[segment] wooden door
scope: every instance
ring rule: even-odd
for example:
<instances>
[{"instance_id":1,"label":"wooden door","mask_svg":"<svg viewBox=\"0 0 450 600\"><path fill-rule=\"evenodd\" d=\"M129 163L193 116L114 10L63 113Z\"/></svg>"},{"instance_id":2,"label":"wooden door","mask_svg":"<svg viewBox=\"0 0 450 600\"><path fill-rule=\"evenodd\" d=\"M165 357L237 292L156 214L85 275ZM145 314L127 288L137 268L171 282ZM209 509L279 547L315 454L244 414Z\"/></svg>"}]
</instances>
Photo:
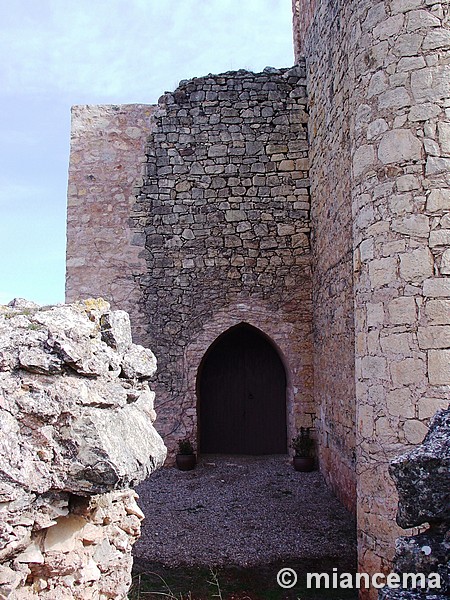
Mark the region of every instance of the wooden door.
<instances>
[{"instance_id":1,"label":"wooden door","mask_svg":"<svg viewBox=\"0 0 450 600\"><path fill-rule=\"evenodd\" d=\"M200 453L246 454L283 454L287 452L286 415L286 379L284 367L275 349L270 343L257 329L247 325L239 325L224 333L210 349L205 357L199 373L199 413Z\"/></svg>"}]
</instances>

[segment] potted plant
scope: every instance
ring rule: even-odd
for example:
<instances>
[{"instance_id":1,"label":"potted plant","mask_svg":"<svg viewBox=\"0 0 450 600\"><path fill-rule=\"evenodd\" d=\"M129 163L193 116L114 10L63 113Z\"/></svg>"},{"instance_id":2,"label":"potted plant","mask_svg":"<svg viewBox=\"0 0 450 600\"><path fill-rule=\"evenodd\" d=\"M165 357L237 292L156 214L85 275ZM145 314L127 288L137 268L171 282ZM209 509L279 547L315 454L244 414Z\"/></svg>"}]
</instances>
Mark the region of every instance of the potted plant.
<instances>
[{"instance_id":1,"label":"potted plant","mask_svg":"<svg viewBox=\"0 0 450 600\"><path fill-rule=\"evenodd\" d=\"M311 427L301 427L299 432L296 437L293 438L291 446L294 450L295 454L293 458L293 466L296 471L307 472L314 470L314 458L313 453L314 445L314 441L311 437Z\"/></svg>"},{"instance_id":2,"label":"potted plant","mask_svg":"<svg viewBox=\"0 0 450 600\"><path fill-rule=\"evenodd\" d=\"M185 438L178 441L178 452L176 455L176 464L179 470L186 471L194 469L196 465L196 457L193 446L189 439Z\"/></svg>"}]
</instances>

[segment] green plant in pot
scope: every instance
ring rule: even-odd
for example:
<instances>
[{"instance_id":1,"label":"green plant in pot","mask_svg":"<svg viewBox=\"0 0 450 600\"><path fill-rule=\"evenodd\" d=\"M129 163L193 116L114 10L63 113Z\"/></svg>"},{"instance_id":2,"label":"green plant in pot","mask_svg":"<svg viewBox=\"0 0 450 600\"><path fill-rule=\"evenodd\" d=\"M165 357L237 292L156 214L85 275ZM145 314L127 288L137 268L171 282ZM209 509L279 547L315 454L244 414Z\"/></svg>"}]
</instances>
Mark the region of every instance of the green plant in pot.
<instances>
[{"instance_id":1,"label":"green plant in pot","mask_svg":"<svg viewBox=\"0 0 450 600\"><path fill-rule=\"evenodd\" d=\"M293 448L295 454L293 458L293 466L296 471L307 472L314 470L315 463L314 460L314 441L311 436L311 427L301 427L299 432L296 437L294 437L291 444L291 448Z\"/></svg>"},{"instance_id":2,"label":"green plant in pot","mask_svg":"<svg viewBox=\"0 0 450 600\"><path fill-rule=\"evenodd\" d=\"M196 457L193 446L188 438L185 438L178 441L178 452L176 455L176 464L179 470L186 471L194 469L196 465Z\"/></svg>"}]
</instances>

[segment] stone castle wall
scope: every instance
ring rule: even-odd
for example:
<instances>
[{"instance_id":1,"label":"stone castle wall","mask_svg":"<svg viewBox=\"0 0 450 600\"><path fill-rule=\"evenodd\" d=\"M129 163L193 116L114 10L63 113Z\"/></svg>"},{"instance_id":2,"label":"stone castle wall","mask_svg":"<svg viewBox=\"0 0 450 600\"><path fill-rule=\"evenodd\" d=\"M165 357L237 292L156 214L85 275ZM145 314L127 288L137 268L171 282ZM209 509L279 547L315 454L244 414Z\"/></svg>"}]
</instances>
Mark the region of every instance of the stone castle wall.
<instances>
[{"instance_id":1,"label":"stone castle wall","mask_svg":"<svg viewBox=\"0 0 450 600\"><path fill-rule=\"evenodd\" d=\"M205 352L218 336L231 326L247 321L272 339L284 362L288 378L288 434L293 435L298 425L311 425L314 412L312 393L311 297L306 95L304 64L289 70L268 69L261 74L239 71L182 82L176 91L162 96L155 117L155 127L148 141L146 173L132 217L133 236L145 246L146 269L137 280L143 299L140 312L147 315L147 341L154 348L159 360L159 374L156 382L158 422L169 448L173 448L176 439L187 435L195 440L197 436L197 415L196 375Z\"/></svg>"},{"instance_id":2,"label":"stone castle wall","mask_svg":"<svg viewBox=\"0 0 450 600\"><path fill-rule=\"evenodd\" d=\"M130 314L135 342L141 342L145 331L145 324L139 311L139 291L134 282L134 277L145 269L145 261L139 254L138 248L132 244L132 233L127 223L135 201L135 196L142 182L142 165L145 160L144 153L145 144L152 127L152 117L155 107L148 105L133 104L123 105L72 106L71 142L69 170L66 264L66 301L71 302L87 297L108 297L114 307L124 309Z\"/></svg>"},{"instance_id":3,"label":"stone castle wall","mask_svg":"<svg viewBox=\"0 0 450 600\"><path fill-rule=\"evenodd\" d=\"M325 477L337 494L349 509L355 510L356 502L355 448L356 422L354 359L353 256L351 190L350 125L349 102L350 90L345 75L348 63L336 23L335 15L326 8L326 18L322 13L317 25L309 36L305 49L308 54L307 72L310 115L309 130L312 209L311 215L313 264L314 358L315 384L314 392L318 414L317 425L319 432L321 467Z\"/></svg>"},{"instance_id":4,"label":"stone castle wall","mask_svg":"<svg viewBox=\"0 0 450 600\"><path fill-rule=\"evenodd\" d=\"M303 60L305 55L303 47L309 27L316 11L317 0L292 0L293 35L294 49L294 55L296 64L299 60Z\"/></svg>"},{"instance_id":5,"label":"stone castle wall","mask_svg":"<svg viewBox=\"0 0 450 600\"><path fill-rule=\"evenodd\" d=\"M312 179L324 158L331 157L327 168L343 183L329 201L345 197L345 203L352 206L354 266L353 282L355 301L355 329L357 488L360 570L372 572L390 568L394 536L399 535L395 523L396 492L387 472L389 459L422 440L430 417L439 408L447 405L450 380L449 272L449 178L448 111L449 81L448 52L450 45L447 3L428 0L395 0L375 3L356 0L349 2L325 0L317 3L315 16L303 41L308 69L311 99ZM320 128L316 118L322 104L333 106L333 113L327 115L328 144L314 153L314 138ZM318 195L312 186L313 223ZM348 136L343 146L341 141L343 122ZM319 189L327 193L327 187L319 184ZM326 230L314 235L329 236Z\"/></svg>"},{"instance_id":6,"label":"stone castle wall","mask_svg":"<svg viewBox=\"0 0 450 600\"><path fill-rule=\"evenodd\" d=\"M69 195L68 295L107 293L118 305L129 306L137 339L155 350L161 365L156 383L159 425L172 450L176 437L197 437L197 370L210 345L227 329L244 321L260 329L275 345L287 369L289 436L300 425L317 425L320 466L326 478L346 506L358 512L360 571L390 570L394 538L400 533L395 524L396 491L388 475L389 460L422 440L433 412L447 405L450 386L450 221L449 31L447 2L435 0L293 0L297 66L292 69L268 69L259 74L242 71L184 81L175 92L163 95L157 107L105 107L75 110Z\"/></svg>"}]
</instances>

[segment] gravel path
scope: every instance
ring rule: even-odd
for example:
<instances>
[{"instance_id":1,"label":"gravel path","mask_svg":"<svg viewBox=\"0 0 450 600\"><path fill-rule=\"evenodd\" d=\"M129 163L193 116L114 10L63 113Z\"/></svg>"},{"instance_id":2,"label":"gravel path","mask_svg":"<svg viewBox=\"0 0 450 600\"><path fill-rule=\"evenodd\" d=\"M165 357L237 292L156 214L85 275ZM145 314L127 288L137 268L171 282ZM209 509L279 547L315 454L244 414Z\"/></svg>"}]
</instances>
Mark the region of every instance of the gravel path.
<instances>
[{"instance_id":1,"label":"gravel path","mask_svg":"<svg viewBox=\"0 0 450 600\"><path fill-rule=\"evenodd\" d=\"M294 471L289 459L285 456L255 457L239 457L210 456L203 457L194 471L182 472L170 467L159 470L137 488L140 498L139 503L146 516L142 530L142 536L133 549L137 562L157 562L166 565L216 566L235 565L246 567L287 559L328 561L334 558L354 560L356 552L354 520L327 488L319 472L299 473Z\"/></svg>"}]
</instances>

